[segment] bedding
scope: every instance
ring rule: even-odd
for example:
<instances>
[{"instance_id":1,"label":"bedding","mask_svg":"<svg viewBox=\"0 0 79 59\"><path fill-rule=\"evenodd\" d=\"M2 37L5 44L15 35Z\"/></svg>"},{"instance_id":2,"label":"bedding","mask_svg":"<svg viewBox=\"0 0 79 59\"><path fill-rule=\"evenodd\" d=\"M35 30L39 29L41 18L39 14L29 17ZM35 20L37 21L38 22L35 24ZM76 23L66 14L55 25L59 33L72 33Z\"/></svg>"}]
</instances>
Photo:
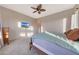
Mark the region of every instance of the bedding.
<instances>
[{"instance_id":1,"label":"bedding","mask_svg":"<svg viewBox=\"0 0 79 59\"><path fill-rule=\"evenodd\" d=\"M67 31L63 33L67 36L72 30L67 30L69 31Z\"/></svg>"},{"instance_id":2,"label":"bedding","mask_svg":"<svg viewBox=\"0 0 79 59\"><path fill-rule=\"evenodd\" d=\"M39 40L38 39L42 40L46 40L50 42L58 45L62 47L72 51L78 54L79 54L79 43L78 42L74 42L69 40L64 36L62 35L54 34L47 32L43 32L45 33L41 33L36 35L35 34L32 38L34 42L34 38L35 39ZM40 43L41 45L41 42Z\"/></svg>"},{"instance_id":3,"label":"bedding","mask_svg":"<svg viewBox=\"0 0 79 59\"><path fill-rule=\"evenodd\" d=\"M65 32L66 35L69 40L77 41L79 38L79 29L77 28L75 28L75 29L67 31L68 32Z\"/></svg>"},{"instance_id":4,"label":"bedding","mask_svg":"<svg viewBox=\"0 0 79 59\"><path fill-rule=\"evenodd\" d=\"M46 40L34 39L33 45L40 50L44 52L49 55L74 55L77 54L73 52L64 48L59 46L59 45L53 43ZM40 42L41 42L41 43L40 44Z\"/></svg>"}]
</instances>

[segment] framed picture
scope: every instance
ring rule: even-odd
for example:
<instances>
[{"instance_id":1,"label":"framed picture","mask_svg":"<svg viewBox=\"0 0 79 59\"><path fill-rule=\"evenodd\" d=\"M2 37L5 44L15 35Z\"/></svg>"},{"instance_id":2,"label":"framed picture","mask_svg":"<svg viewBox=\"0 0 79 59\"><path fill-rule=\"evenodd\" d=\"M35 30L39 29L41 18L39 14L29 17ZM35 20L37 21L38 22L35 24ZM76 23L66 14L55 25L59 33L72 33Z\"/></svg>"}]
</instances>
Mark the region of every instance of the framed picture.
<instances>
[{"instance_id":1,"label":"framed picture","mask_svg":"<svg viewBox=\"0 0 79 59\"><path fill-rule=\"evenodd\" d=\"M30 27L30 23L26 21L22 21L18 22L18 27L21 28L26 29Z\"/></svg>"},{"instance_id":2,"label":"framed picture","mask_svg":"<svg viewBox=\"0 0 79 59\"><path fill-rule=\"evenodd\" d=\"M30 24L27 22L23 22L22 20L21 24L21 28L29 28Z\"/></svg>"}]
</instances>

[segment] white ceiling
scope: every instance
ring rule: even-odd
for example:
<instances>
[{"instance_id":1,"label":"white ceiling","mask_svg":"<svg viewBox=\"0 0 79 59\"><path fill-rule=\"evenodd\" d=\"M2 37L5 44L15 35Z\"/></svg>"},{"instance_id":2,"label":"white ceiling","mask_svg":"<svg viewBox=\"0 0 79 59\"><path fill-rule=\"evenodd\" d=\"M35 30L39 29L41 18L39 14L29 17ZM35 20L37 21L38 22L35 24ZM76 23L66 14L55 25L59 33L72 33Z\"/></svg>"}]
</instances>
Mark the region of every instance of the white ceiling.
<instances>
[{"instance_id":1,"label":"white ceiling","mask_svg":"<svg viewBox=\"0 0 79 59\"><path fill-rule=\"evenodd\" d=\"M3 4L1 5L0 6L2 6L12 10L19 12L26 15L34 18L38 18L42 17L53 14L59 12L69 9L73 8L75 5L76 4L43 4L42 8L46 9L46 11L41 13L42 14L34 13L32 12L35 10L31 9L31 6L36 7L38 5L36 4Z\"/></svg>"}]
</instances>

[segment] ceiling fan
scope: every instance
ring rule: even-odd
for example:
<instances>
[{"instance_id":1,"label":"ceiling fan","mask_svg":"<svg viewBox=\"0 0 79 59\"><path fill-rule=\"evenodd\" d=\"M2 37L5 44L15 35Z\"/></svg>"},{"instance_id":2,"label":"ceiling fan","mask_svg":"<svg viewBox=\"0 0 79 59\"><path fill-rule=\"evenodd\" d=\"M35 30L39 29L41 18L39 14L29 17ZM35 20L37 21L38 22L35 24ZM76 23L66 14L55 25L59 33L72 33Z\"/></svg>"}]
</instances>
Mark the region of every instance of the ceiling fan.
<instances>
[{"instance_id":1,"label":"ceiling fan","mask_svg":"<svg viewBox=\"0 0 79 59\"><path fill-rule=\"evenodd\" d=\"M30 7L36 11L32 12L34 13L38 12L38 14L42 14L40 13L46 11L45 9L42 9L42 4L40 4L36 7Z\"/></svg>"}]
</instances>

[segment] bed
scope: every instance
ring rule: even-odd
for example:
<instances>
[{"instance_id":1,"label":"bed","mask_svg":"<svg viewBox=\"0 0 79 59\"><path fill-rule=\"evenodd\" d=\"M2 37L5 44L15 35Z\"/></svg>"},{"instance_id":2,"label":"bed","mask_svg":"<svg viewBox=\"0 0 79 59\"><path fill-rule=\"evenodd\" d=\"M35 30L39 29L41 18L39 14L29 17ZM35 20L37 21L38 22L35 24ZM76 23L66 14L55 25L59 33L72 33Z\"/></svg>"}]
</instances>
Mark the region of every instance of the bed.
<instances>
[{"instance_id":1,"label":"bed","mask_svg":"<svg viewBox=\"0 0 79 59\"><path fill-rule=\"evenodd\" d=\"M44 33L40 33L36 35L32 36L32 38L33 46L37 47L39 49L49 55L78 55L79 53L79 42L77 42L79 41L75 42L69 40L64 36L62 34L56 33L42 32Z\"/></svg>"}]
</instances>

